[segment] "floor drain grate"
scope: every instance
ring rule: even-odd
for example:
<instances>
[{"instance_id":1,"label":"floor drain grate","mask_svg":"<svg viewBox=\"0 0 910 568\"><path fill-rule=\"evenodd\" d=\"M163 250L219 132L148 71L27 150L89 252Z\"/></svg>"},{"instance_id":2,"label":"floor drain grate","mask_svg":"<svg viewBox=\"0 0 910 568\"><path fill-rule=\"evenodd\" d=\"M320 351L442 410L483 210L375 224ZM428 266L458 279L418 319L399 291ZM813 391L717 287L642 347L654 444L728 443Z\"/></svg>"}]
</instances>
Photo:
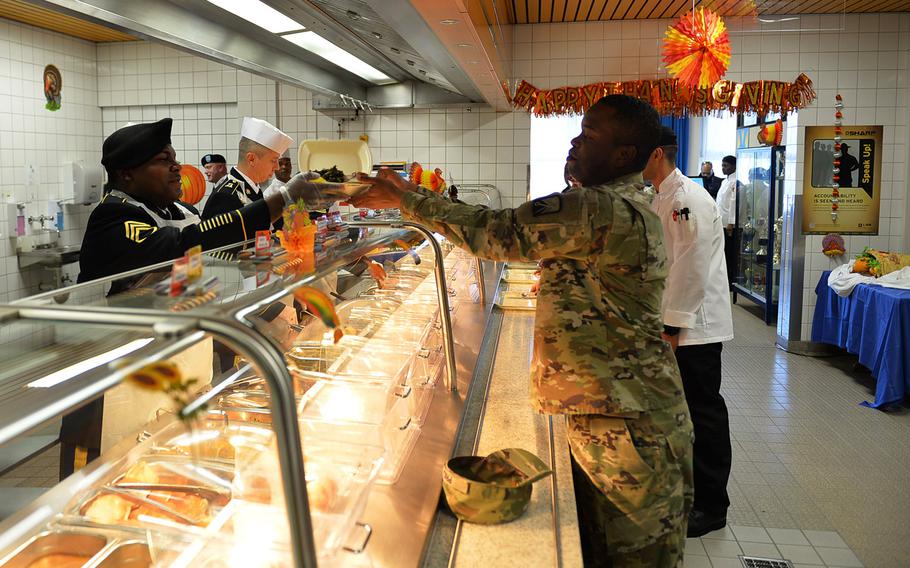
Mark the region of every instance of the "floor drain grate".
<instances>
[{"instance_id":1,"label":"floor drain grate","mask_svg":"<svg viewBox=\"0 0 910 568\"><path fill-rule=\"evenodd\" d=\"M744 568L793 568L793 564L788 560L774 559L746 556L739 556L740 559Z\"/></svg>"}]
</instances>

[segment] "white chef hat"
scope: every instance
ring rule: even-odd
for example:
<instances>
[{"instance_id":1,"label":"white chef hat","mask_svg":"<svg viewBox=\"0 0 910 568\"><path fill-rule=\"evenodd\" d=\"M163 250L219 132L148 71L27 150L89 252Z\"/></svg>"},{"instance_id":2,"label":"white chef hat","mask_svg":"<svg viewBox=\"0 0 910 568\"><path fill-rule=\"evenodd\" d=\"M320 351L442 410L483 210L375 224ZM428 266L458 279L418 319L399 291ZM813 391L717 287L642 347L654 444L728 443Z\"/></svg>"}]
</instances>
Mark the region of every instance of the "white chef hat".
<instances>
[{"instance_id":1,"label":"white chef hat","mask_svg":"<svg viewBox=\"0 0 910 568\"><path fill-rule=\"evenodd\" d=\"M254 117L244 117L241 130L241 136L258 143L280 155L286 151L293 142L293 139L283 132L278 129L268 122Z\"/></svg>"}]
</instances>

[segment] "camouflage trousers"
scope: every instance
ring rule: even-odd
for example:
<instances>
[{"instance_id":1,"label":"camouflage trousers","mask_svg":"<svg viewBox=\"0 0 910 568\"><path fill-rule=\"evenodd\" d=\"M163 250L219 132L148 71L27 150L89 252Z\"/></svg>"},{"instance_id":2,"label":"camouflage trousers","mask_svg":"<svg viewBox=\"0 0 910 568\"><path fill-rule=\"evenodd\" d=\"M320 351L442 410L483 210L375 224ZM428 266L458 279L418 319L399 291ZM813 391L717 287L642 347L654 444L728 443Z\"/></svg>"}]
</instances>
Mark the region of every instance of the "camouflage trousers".
<instances>
[{"instance_id":1,"label":"camouflage trousers","mask_svg":"<svg viewBox=\"0 0 910 568\"><path fill-rule=\"evenodd\" d=\"M576 497L583 540L587 540L586 565L625 567L682 567L688 515L693 500L692 427L686 403L631 419L596 415L568 415L568 439L576 470Z\"/></svg>"}]
</instances>

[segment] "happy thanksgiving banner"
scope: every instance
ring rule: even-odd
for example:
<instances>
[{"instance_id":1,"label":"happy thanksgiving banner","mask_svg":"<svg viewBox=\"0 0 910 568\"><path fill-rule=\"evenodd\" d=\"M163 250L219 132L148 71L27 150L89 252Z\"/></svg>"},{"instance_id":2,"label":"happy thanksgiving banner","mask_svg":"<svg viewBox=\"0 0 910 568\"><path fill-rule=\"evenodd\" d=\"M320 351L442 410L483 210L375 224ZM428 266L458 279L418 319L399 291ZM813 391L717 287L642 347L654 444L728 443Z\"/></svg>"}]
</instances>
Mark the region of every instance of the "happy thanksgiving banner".
<instances>
[{"instance_id":1,"label":"happy thanksgiving banner","mask_svg":"<svg viewBox=\"0 0 910 568\"><path fill-rule=\"evenodd\" d=\"M741 114L753 112L761 115L770 112L785 113L807 107L816 97L811 78L801 73L793 83L765 80L742 83L726 80L717 81L712 87L694 88L685 86L673 78L616 82L602 82L579 86L542 90L523 80L518 84L514 95L510 96L510 103L517 108L523 108L537 116L547 116L563 114L582 114L602 97L612 94L623 94L633 96L647 101L663 115L683 116L687 115L702 115L727 111Z\"/></svg>"}]
</instances>

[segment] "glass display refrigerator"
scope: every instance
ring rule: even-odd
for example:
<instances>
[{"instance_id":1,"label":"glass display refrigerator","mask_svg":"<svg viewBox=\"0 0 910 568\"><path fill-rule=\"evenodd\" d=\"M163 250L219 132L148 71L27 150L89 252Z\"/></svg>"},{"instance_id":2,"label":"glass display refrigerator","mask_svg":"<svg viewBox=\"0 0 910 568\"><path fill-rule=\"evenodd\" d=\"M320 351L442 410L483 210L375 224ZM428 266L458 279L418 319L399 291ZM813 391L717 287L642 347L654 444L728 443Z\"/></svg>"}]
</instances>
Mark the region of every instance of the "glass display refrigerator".
<instances>
[{"instance_id":1,"label":"glass display refrigerator","mask_svg":"<svg viewBox=\"0 0 910 568\"><path fill-rule=\"evenodd\" d=\"M736 273L733 277L733 302L741 295L761 307L764 321L769 324L776 320L780 280L780 236L782 229L782 211L785 168L785 124L777 114L764 117L740 116L740 126L737 130L737 157L736 228L737 246Z\"/></svg>"},{"instance_id":2,"label":"glass display refrigerator","mask_svg":"<svg viewBox=\"0 0 910 568\"><path fill-rule=\"evenodd\" d=\"M489 310L482 300L484 284L481 263L423 228L400 220L350 222L337 229L337 244L305 271L278 246L265 256L249 242L203 255L203 272L197 287L172 296L172 261L0 306L0 445L10 444L85 405L101 405L100 456L0 523L0 566L302 566L419 564L439 497L441 466L451 455L469 386ZM194 380L176 405L171 391L144 387L162 364ZM324 322L333 309L340 336ZM110 295L114 280L123 291ZM454 342L454 334L471 340Z\"/></svg>"}]
</instances>

